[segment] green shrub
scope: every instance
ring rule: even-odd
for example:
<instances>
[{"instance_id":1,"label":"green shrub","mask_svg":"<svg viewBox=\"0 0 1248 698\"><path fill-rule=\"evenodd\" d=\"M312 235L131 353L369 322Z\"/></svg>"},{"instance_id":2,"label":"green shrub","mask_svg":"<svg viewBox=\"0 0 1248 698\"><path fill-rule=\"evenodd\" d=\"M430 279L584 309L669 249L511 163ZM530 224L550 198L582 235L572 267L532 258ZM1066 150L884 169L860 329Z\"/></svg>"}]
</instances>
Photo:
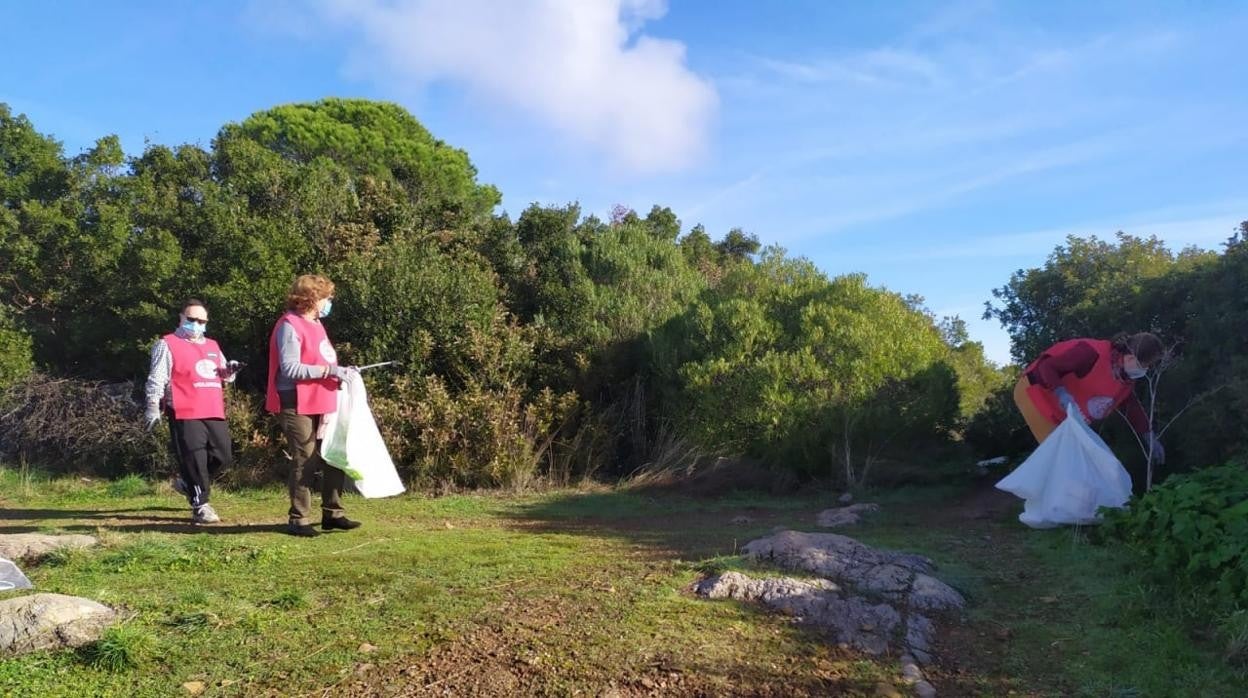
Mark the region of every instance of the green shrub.
<instances>
[{"instance_id":1,"label":"green shrub","mask_svg":"<svg viewBox=\"0 0 1248 698\"><path fill-rule=\"evenodd\" d=\"M1171 477L1148 493L1132 501L1127 509L1107 511L1102 533L1109 540L1120 542L1136 553L1144 570L1158 581L1175 589L1200 595L1207 599L1212 609L1223 611L1248 606L1248 469L1238 462L1185 475Z\"/></svg>"}]
</instances>

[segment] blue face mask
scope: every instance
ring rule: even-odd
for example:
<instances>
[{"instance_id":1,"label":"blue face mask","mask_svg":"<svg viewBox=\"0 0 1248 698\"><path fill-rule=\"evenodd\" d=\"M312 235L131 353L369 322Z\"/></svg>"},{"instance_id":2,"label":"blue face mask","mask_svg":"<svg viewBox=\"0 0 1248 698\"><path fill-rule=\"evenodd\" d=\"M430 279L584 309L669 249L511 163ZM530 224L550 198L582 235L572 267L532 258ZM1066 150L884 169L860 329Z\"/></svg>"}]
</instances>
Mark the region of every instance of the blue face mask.
<instances>
[{"instance_id":1,"label":"blue face mask","mask_svg":"<svg viewBox=\"0 0 1248 698\"><path fill-rule=\"evenodd\" d=\"M206 329L206 325L202 325L191 321L186 321L180 325L180 329L186 334L193 337L197 337L202 335Z\"/></svg>"},{"instance_id":2,"label":"blue face mask","mask_svg":"<svg viewBox=\"0 0 1248 698\"><path fill-rule=\"evenodd\" d=\"M318 313L319 317L322 318L327 317L330 313L332 309L332 298L326 299L323 307Z\"/></svg>"}]
</instances>

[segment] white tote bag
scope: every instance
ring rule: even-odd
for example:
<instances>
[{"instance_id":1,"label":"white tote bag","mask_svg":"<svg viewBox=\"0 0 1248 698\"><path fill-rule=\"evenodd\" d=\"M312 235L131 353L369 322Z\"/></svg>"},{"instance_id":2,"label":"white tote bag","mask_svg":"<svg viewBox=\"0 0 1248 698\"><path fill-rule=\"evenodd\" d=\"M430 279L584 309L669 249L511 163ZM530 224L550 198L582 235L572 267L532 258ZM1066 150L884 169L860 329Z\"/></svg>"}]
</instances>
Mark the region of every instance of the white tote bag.
<instances>
[{"instance_id":1,"label":"white tote bag","mask_svg":"<svg viewBox=\"0 0 1248 698\"><path fill-rule=\"evenodd\" d=\"M1048 528L1065 524L1091 524L1100 522L1096 511L1101 507L1121 508L1131 496L1131 478L1106 444L1084 421L1077 409L1070 409L1067 417L1039 447L1015 470L996 484L998 488L1025 499L1024 510L1018 519L1032 528Z\"/></svg>"},{"instance_id":2,"label":"white tote bag","mask_svg":"<svg viewBox=\"0 0 1248 698\"><path fill-rule=\"evenodd\" d=\"M16 565L13 561L0 557L0 592L17 589L22 589L33 588L29 580Z\"/></svg>"},{"instance_id":3,"label":"white tote bag","mask_svg":"<svg viewBox=\"0 0 1248 698\"><path fill-rule=\"evenodd\" d=\"M356 490L365 498L380 498L400 494L405 490L368 406L365 388L362 378L356 373L349 378L337 394L337 411L326 417L321 447L322 458L330 465L342 469L352 481Z\"/></svg>"}]
</instances>

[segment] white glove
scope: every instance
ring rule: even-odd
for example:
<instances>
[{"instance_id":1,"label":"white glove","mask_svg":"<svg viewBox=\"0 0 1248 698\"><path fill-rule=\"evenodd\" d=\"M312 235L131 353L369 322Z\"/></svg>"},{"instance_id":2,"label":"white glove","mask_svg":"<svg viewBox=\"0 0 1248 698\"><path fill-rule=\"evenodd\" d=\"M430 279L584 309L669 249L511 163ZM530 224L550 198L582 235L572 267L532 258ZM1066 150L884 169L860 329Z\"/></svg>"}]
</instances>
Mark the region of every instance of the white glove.
<instances>
[{"instance_id":1,"label":"white glove","mask_svg":"<svg viewBox=\"0 0 1248 698\"><path fill-rule=\"evenodd\" d=\"M160 411L158 403L148 403L144 412L144 423L145 427L149 432L160 420Z\"/></svg>"},{"instance_id":2,"label":"white glove","mask_svg":"<svg viewBox=\"0 0 1248 698\"><path fill-rule=\"evenodd\" d=\"M331 368L330 375L342 382L349 380L353 376L358 376L359 372L357 368L353 366L333 366Z\"/></svg>"}]
</instances>

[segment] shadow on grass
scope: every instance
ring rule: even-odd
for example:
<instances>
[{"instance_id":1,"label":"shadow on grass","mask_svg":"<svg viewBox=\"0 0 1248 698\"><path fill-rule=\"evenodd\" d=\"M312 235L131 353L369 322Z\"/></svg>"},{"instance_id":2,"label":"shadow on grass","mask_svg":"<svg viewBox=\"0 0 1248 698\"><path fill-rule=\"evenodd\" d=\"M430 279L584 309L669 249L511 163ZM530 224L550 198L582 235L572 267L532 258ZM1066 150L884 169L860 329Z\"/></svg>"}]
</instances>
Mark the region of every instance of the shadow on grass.
<instances>
[{"instance_id":1,"label":"shadow on grass","mask_svg":"<svg viewBox=\"0 0 1248 698\"><path fill-rule=\"evenodd\" d=\"M819 511L832 505L827 493L778 495L761 492L739 491L712 498L692 497L666 492L617 490L609 492L569 493L517 506L505 515L516 528L528 531L582 535L618 539L669 558L698 559L738 554L745 543L783 528L817 530L814 519Z\"/></svg>"},{"instance_id":2,"label":"shadow on grass","mask_svg":"<svg viewBox=\"0 0 1248 698\"><path fill-rule=\"evenodd\" d=\"M0 509L0 520L35 520L58 519L148 519L153 517L136 516L132 515L141 512L183 512L186 508L172 507L146 507L142 508L114 509L101 510L95 509L22 509L6 508Z\"/></svg>"},{"instance_id":3,"label":"shadow on grass","mask_svg":"<svg viewBox=\"0 0 1248 698\"><path fill-rule=\"evenodd\" d=\"M56 527L56 531L63 533L94 533L102 529L122 533L139 533L146 532L192 534L209 534L286 533L288 524L282 523L213 524L205 525L194 524L185 518L165 518L153 520L149 518L147 523L134 523L112 524L105 522L94 524L74 524ZM33 525L17 525L13 526L0 526L0 534L47 533L49 528Z\"/></svg>"}]
</instances>

